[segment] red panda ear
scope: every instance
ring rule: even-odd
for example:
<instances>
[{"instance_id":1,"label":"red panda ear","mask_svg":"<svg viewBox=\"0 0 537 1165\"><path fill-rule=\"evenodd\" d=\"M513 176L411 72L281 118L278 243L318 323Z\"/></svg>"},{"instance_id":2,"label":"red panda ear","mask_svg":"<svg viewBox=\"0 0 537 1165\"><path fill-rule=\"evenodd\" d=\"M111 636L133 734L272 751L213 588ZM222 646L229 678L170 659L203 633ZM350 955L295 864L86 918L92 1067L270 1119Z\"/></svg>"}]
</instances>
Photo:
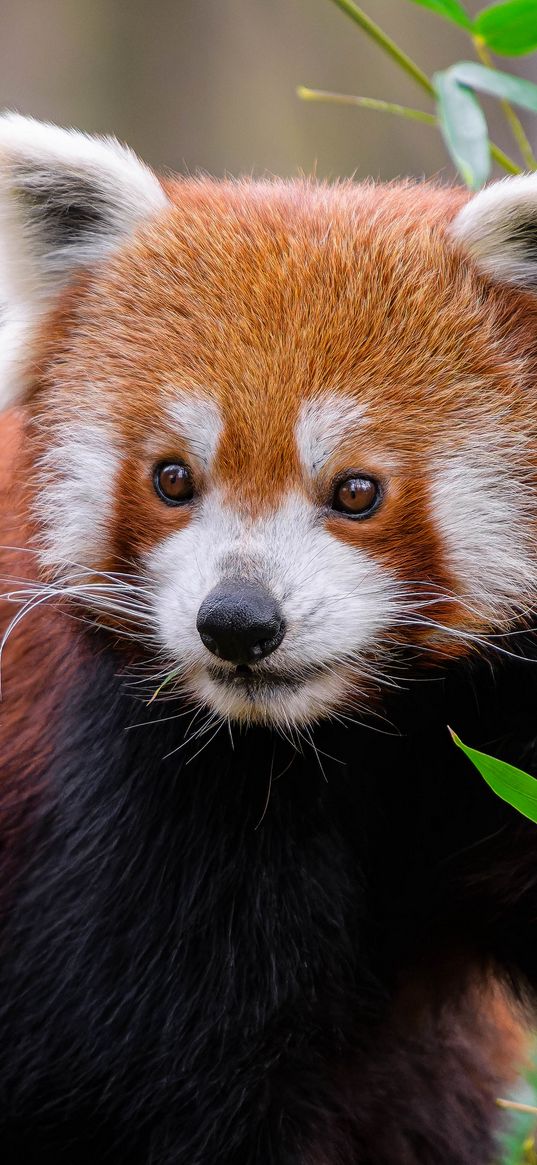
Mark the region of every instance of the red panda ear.
<instances>
[{"instance_id":1,"label":"red panda ear","mask_svg":"<svg viewBox=\"0 0 537 1165\"><path fill-rule=\"evenodd\" d=\"M67 284L78 267L93 264L115 247L142 220L164 208L168 201L158 178L129 149L111 138L92 137L73 130L66 130L14 114L0 115L0 348L0 410L25 396L19 367L21 355L28 345L30 328L45 314L58 291Z\"/></svg>"},{"instance_id":2,"label":"red panda ear","mask_svg":"<svg viewBox=\"0 0 537 1165\"><path fill-rule=\"evenodd\" d=\"M451 236L470 253L482 271L497 282L506 282L521 287L537 291L537 175L521 175L496 182L473 197L458 214L451 227Z\"/></svg>"}]
</instances>

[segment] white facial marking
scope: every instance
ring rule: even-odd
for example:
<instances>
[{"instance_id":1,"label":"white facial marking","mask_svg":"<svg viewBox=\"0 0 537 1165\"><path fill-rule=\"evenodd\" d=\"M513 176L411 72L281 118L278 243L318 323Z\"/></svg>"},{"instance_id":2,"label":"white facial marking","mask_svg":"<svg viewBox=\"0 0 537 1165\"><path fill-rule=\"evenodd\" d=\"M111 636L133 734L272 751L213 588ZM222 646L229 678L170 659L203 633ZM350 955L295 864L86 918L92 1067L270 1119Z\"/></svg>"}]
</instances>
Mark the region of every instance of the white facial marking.
<instances>
[{"instance_id":1,"label":"white facial marking","mask_svg":"<svg viewBox=\"0 0 537 1165\"><path fill-rule=\"evenodd\" d=\"M300 458L307 473L312 475L318 473L343 442L359 429L365 414L364 408L350 397L335 393L327 393L306 401L302 405L296 427L295 436Z\"/></svg>"},{"instance_id":2,"label":"white facial marking","mask_svg":"<svg viewBox=\"0 0 537 1165\"><path fill-rule=\"evenodd\" d=\"M204 469L208 470L214 458L223 427L220 410L216 401L210 397L191 391L176 389L174 393L174 399L168 409L168 416L179 437L186 443L193 456L199 461Z\"/></svg>"},{"instance_id":3,"label":"white facial marking","mask_svg":"<svg viewBox=\"0 0 537 1165\"><path fill-rule=\"evenodd\" d=\"M245 720L264 720L283 724L309 722L342 702L352 686L344 665L354 665L356 680L365 651L374 648L383 629L391 621L393 578L365 552L349 547L327 532L317 510L299 495L291 495L278 510L260 518L248 518L225 506L215 491L209 492L187 528L170 536L147 557L145 566L158 599L155 609L161 643L168 659L174 660L182 670L186 689L222 714ZM287 630L281 646L255 669L270 681L270 673L283 673L305 682L279 689L276 685L254 699L222 681L234 670L205 650L196 628L196 618L202 601L215 586L227 577L261 582L280 603Z\"/></svg>"},{"instance_id":4,"label":"white facial marking","mask_svg":"<svg viewBox=\"0 0 537 1165\"><path fill-rule=\"evenodd\" d=\"M117 443L108 429L95 423L91 425L67 426L41 463L41 482L36 507L40 522L40 555L43 565L54 568L56 573L63 567L69 567L72 563L91 567L107 547L109 521L112 514L120 459Z\"/></svg>"},{"instance_id":5,"label":"white facial marking","mask_svg":"<svg viewBox=\"0 0 537 1165\"><path fill-rule=\"evenodd\" d=\"M524 595L530 600L537 584L534 547L531 543L532 517L530 510L532 491L525 491L522 480L516 489L509 467L502 472L502 454L494 455L494 434L488 438L484 434L481 442L450 456L432 476L432 513L444 540L450 566L462 591L462 597L473 611L494 623L503 617L507 619L524 608Z\"/></svg>"}]
</instances>

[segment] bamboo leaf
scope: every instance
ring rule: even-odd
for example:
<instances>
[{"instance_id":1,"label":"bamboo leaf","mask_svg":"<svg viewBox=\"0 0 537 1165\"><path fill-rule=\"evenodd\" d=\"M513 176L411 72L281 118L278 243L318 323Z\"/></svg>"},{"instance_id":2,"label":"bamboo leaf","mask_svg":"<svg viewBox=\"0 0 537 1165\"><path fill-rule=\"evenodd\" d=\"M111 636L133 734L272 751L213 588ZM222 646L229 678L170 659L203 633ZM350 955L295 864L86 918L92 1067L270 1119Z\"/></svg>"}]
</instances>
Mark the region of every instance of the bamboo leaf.
<instances>
[{"instance_id":1,"label":"bamboo leaf","mask_svg":"<svg viewBox=\"0 0 537 1165\"><path fill-rule=\"evenodd\" d=\"M436 13L449 21L467 29L472 29L472 23L462 4L455 0L411 0L411 2L428 9Z\"/></svg>"},{"instance_id":2,"label":"bamboo leaf","mask_svg":"<svg viewBox=\"0 0 537 1165\"><path fill-rule=\"evenodd\" d=\"M460 84L454 70L450 70L436 74L433 79L437 96L437 109L440 126L447 148L466 184L472 189L478 189L486 182L490 172L490 147L486 121L482 110L472 91L464 84Z\"/></svg>"},{"instance_id":3,"label":"bamboo leaf","mask_svg":"<svg viewBox=\"0 0 537 1165\"><path fill-rule=\"evenodd\" d=\"M446 72L458 81L460 85L469 87L482 93L506 100L537 114L537 85L530 81L516 77L511 74L485 66L479 63L463 61L456 64Z\"/></svg>"},{"instance_id":4,"label":"bamboo leaf","mask_svg":"<svg viewBox=\"0 0 537 1165\"><path fill-rule=\"evenodd\" d=\"M465 754L469 758L490 787L499 797L508 803L520 813L531 820L537 823L537 780L529 774L513 766L463 744L459 737L450 729L454 742Z\"/></svg>"},{"instance_id":5,"label":"bamboo leaf","mask_svg":"<svg viewBox=\"0 0 537 1165\"><path fill-rule=\"evenodd\" d=\"M504 0L493 4L479 12L474 21L474 33L484 41L490 50L501 55L510 56L524 55L533 52L537 47L537 5L536 0Z\"/></svg>"}]
</instances>

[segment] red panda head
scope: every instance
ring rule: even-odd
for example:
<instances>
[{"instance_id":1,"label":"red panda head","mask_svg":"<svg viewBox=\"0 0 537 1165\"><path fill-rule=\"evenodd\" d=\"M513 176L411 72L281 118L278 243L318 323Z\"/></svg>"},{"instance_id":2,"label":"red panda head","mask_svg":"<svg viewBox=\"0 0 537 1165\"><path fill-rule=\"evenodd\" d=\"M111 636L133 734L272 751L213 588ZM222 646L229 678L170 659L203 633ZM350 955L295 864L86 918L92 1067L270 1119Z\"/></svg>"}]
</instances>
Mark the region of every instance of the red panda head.
<instances>
[{"instance_id":1,"label":"red panda head","mask_svg":"<svg viewBox=\"0 0 537 1165\"><path fill-rule=\"evenodd\" d=\"M537 589L536 499L535 495L537 308L526 288L537 280L537 179L505 180L469 201L464 193L408 184L328 187L311 182L161 181L113 140L94 139L10 115L0 121L0 225L2 298L6 301L0 402L26 404L25 479L31 466L31 504L44 586L63 591L120 625L182 690L224 717L283 725L304 723L340 709L368 707L402 661L433 661L467 654L518 624L533 606Z\"/></svg>"}]
</instances>

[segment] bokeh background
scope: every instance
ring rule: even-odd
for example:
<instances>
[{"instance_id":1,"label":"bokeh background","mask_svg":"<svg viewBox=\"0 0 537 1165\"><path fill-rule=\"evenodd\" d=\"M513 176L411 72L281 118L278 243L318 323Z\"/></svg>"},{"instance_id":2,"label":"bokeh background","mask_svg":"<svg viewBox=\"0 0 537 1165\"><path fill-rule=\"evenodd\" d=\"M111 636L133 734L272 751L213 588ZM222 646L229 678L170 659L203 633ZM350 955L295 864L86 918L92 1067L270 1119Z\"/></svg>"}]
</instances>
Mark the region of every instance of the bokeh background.
<instances>
[{"instance_id":1,"label":"bokeh background","mask_svg":"<svg viewBox=\"0 0 537 1165\"><path fill-rule=\"evenodd\" d=\"M426 97L328 0L0 0L0 106L92 131L115 133L156 166L187 172L296 174L300 170L326 177L349 175L389 178L401 175L452 175L436 130L362 110L300 103L295 94L297 84L385 98L428 108ZM362 0L363 6L409 53L430 71L471 54L463 34L407 0ZM495 139L506 144L510 142L493 102L488 106ZM525 75L537 80L534 57L519 63ZM537 118L527 124L533 143L537 145ZM483 5L468 2L470 13Z\"/></svg>"}]
</instances>

